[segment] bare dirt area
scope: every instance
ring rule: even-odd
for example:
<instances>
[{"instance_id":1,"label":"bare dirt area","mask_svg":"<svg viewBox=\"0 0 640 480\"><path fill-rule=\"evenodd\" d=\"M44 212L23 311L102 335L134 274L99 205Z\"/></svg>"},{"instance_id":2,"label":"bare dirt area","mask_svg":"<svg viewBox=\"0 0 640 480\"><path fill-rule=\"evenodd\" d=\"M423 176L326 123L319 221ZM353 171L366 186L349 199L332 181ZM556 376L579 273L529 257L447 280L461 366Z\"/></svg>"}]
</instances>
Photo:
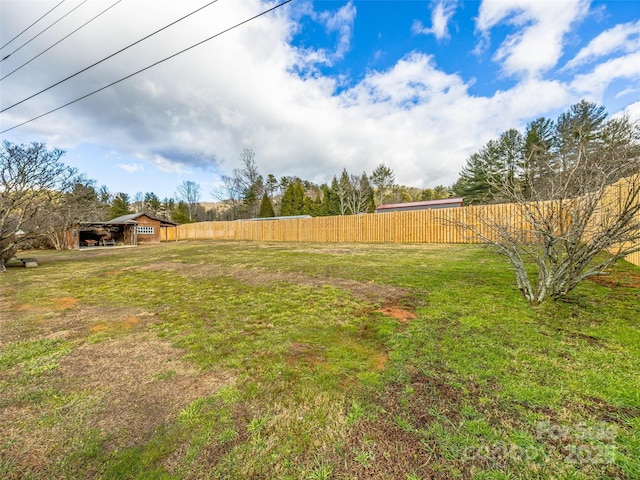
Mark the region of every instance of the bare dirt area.
<instances>
[{"instance_id":1,"label":"bare dirt area","mask_svg":"<svg viewBox=\"0 0 640 480\"><path fill-rule=\"evenodd\" d=\"M0 310L7 313L0 322L0 345L25 339L33 340L38 339L63 339L68 340L79 339L100 331L107 331L113 333L123 329L128 330L134 327L142 328L157 321L154 314L131 307L98 307L81 305L77 299L72 297L53 298L53 303L50 307L31 303L11 304L7 301L3 308L0 304Z\"/></svg>"},{"instance_id":2,"label":"bare dirt area","mask_svg":"<svg viewBox=\"0 0 640 480\"><path fill-rule=\"evenodd\" d=\"M383 315L397 319L401 324L405 324L417 318L416 314L407 310L395 307L385 307L376 311L383 314Z\"/></svg>"},{"instance_id":3,"label":"bare dirt area","mask_svg":"<svg viewBox=\"0 0 640 480\"><path fill-rule=\"evenodd\" d=\"M89 421L93 429L97 428L110 438L117 439L112 446L120 448L143 441L159 426L173 420L179 411L198 397L212 395L222 386L234 382L233 377L229 373L202 374L191 365L181 360L184 353L181 349L174 348L167 342L145 333L93 344L84 344L62 359L58 374L64 379L71 379L85 390L96 392L101 398L100 407L95 417Z\"/></svg>"},{"instance_id":4,"label":"bare dirt area","mask_svg":"<svg viewBox=\"0 0 640 480\"><path fill-rule=\"evenodd\" d=\"M48 477L51 466L73 457L73 452L92 441L99 442L104 453L141 444L153 436L161 427L173 424L179 412L198 397L213 395L221 387L236 382L232 373L219 371L203 373L182 358L186 352L155 336L148 328L158 320L155 314L133 308L84 306L75 298L66 296L54 299L52 309L30 304L3 304L2 309L13 313L0 321L0 345L21 341L36 342L57 342L64 347L58 358L49 358L50 367L41 373L28 373L19 365L7 371L7 377L0 379L0 457L14 466L16 478L32 475L36 478ZM13 324L22 328L8 328Z\"/></svg>"},{"instance_id":5,"label":"bare dirt area","mask_svg":"<svg viewBox=\"0 0 640 480\"><path fill-rule=\"evenodd\" d=\"M619 274L596 275L598 276L591 277L593 281L601 285L611 287L616 287L631 288L640 289L640 275L627 274L625 275L617 273Z\"/></svg>"}]
</instances>

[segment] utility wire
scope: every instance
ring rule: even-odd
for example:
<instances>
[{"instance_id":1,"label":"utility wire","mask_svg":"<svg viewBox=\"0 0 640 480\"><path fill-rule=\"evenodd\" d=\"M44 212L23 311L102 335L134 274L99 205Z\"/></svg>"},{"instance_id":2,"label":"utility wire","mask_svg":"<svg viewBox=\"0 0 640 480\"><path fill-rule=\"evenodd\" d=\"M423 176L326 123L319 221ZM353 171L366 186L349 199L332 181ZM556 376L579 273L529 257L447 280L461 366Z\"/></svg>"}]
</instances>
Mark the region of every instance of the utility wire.
<instances>
[{"instance_id":1,"label":"utility wire","mask_svg":"<svg viewBox=\"0 0 640 480\"><path fill-rule=\"evenodd\" d=\"M122 1L123 0L118 0L107 8L92 18L52 45L37 55L13 70L4 76L0 78L0 81L5 79L11 75L24 67L60 43L96 19L101 16L109 10Z\"/></svg>"},{"instance_id":2,"label":"utility wire","mask_svg":"<svg viewBox=\"0 0 640 480\"><path fill-rule=\"evenodd\" d=\"M41 31L33 37L16 49L9 54L3 57L0 62L5 60L41 35L65 18L89 0L83 0L81 3L68 12L53 23Z\"/></svg>"},{"instance_id":3,"label":"utility wire","mask_svg":"<svg viewBox=\"0 0 640 480\"><path fill-rule=\"evenodd\" d=\"M205 43L254 20L283 6L294 0L285 0L280 3L252 17L234 25L214 35L192 45L152 64L102 87L47 112L4 130L0 131L0 135L34 121L84 99L132 77L186 52Z\"/></svg>"},{"instance_id":4,"label":"utility wire","mask_svg":"<svg viewBox=\"0 0 640 480\"><path fill-rule=\"evenodd\" d=\"M213 0L205 5L178 19L131 44L123 48L71 75L30 96L23 99L16 103L5 108L0 111L2 113L35 97L63 83L113 57L153 36L166 29L191 16L218 1L219 0Z\"/></svg>"},{"instance_id":5,"label":"utility wire","mask_svg":"<svg viewBox=\"0 0 640 480\"><path fill-rule=\"evenodd\" d=\"M0 47L0 49L3 49L28 30L33 26L36 24L50 13L65 1L66 0L62 0L56 5L30 25L6 43Z\"/></svg>"}]
</instances>

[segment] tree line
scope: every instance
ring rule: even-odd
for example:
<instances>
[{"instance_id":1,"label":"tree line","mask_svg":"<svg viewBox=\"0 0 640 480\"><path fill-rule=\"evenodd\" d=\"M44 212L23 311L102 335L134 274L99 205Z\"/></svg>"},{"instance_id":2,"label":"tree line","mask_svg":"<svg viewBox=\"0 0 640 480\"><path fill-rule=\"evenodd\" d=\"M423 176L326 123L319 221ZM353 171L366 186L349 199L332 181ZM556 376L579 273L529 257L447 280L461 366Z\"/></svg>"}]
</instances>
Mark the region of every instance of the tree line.
<instances>
[{"instance_id":1,"label":"tree line","mask_svg":"<svg viewBox=\"0 0 640 480\"><path fill-rule=\"evenodd\" d=\"M637 155L635 124L625 117L609 119L605 107L583 100L572 106L555 120L544 117L540 117L528 123L523 132L513 128L507 130L484 145L467 159L457 181L452 187L454 194L464 198L466 204L477 204L511 202L515 193L523 200L546 200L556 195L551 185L558 189L558 179L563 178L572 184L572 191L567 193L575 195L581 191L578 184L603 173L607 169L615 168L618 176L627 176L632 170L632 163L626 160ZM623 156L623 163L609 155L613 150ZM565 177L570 170L573 176L572 180ZM629 169L622 168L625 162L629 165Z\"/></svg>"},{"instance_id":2,"label":"tree line","mask_svg":"<svg viewBox=\"0 0 640 480\"><path fill-rule=\"evenodd\" d=\"M195 221L218 220L227 221L241 219L304 215L317 216L349 215L373 212L378 204L440 199L450 197L452 192L450 188L443 186L425 189L407 187L396 184L394 172L382 162L369 176L364 172L359 175L349 173L345 167L339 175L334 175L330 183L318 184L293 176L283 176L279 178L272 174L262 175L257 164L255 151L246 147L239 156L239 166L228 175L222 175L220 186L210 193L218 200L220 205L213 209L205 210L201 203L201 189L198 183L186 180L177 188L177 198L172 203L151 204L148 200L154 194L146 194L128 207L149 210L159 216L171 212L170 219L179 223L187 223Z\"/></svg>"},{"instance_id":3,"label":"tree line","mask_svg":"<svg viewBox=\"0 0 640 480\"><path fill-rule=\"evenodd\" d=\"M369 176L364 172L360 175L351 174L345 169L329 183L319 185L295 176L284 176L278 179L274 174L268 174L265 178L259 171L253 149L244 149L240 156L240 166L233 169L231 175L222 175L220 186L210 193L218 200L218 206L207 209L203 206L201 187L198 183L190 180L184 181L176 188L176 197L160 199L154 192L138 193L132 198L125 193L110 194L104 186L94 192L106 216L112 218L132 213L146 213L154 217L179 223L189 223L199 221L229 221L241 219L304 215L319 216L348 215L373 212L376 206L385 203L397 203L448 198L453 194L451 188L442 185L425 189L402 186L395 183L395 173L384 164L380 164Z\"/></svg>"}]
</instances>

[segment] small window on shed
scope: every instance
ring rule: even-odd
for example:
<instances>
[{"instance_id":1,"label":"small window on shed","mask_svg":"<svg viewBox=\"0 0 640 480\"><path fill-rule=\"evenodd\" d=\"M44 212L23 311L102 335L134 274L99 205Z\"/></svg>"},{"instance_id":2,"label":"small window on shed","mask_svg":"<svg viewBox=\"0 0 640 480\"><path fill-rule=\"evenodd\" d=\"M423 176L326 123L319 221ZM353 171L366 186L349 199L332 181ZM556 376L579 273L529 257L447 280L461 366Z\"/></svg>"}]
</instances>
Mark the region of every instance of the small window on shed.
<instances>
[{"instance_id":1,"label":"small window on shed","mask_svg":"<svg viewBox=\"0 0 640 480\"><path fill-rule=\"evenodd\" d=\"M151 235L154 234L154 227L152 226L137 226L137 233L140 234L147 234Z\"/></svg>"}]
</instances>

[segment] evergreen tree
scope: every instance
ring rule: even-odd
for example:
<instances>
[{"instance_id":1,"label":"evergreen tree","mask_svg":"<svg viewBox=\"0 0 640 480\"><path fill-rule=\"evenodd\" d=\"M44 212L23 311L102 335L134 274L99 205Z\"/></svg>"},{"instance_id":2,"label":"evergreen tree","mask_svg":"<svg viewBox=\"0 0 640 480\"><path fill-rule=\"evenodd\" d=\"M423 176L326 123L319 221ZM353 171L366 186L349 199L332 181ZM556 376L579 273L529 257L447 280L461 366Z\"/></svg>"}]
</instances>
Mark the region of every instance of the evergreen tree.
<instances>
[{"instance_id":1,"label":"evergreen tree","mask_svg":"<svg viewBox=\"0 0 640 480\"><path fill-rule=\"evenodd\" d=\"M473 153L467 160L465 165L462 170L458 179L453 186L453 190L456 195L464 198L465 204L471 204L484 203L490 199L491 188L487 176L486 165L480 153Z\"/></svg>"},{"instance_id":2,"label":"evergreen tree","mask_svg":"<svg viewBox=\"0 0 640 480\"><path fill-rule=\"evenodd\" d=\"M193 223L190 217L189 210L187 203L183 201L180 201L171 212L171 221L182 224L189 223Z\"/></svg>"},{"instance_id":3,"label":"evergreen tree","mask_svg":"<svg viewBox=\"0 0 640 480\"><path fill-rule=\"evenodd\" d=\"M339 195L338 196L339 185L336 177L334 176L332 180L331 185L329 189L329 195L327 199L327 207L328 215L332 216L341 215L341 201Z\"/></svg>"},{"instance_id":4,"label":"evergreen tree","mask_svg":"<svg viewBox=\"0 0 640 480\"><path fill-rule=\"evenodd\" d=\"M540 191L539 187L553 174L551 168L555 142L554 135L555 126L553 121L544 117L541 117L529 123L525 132L523 152L524 161L523 170L523 188L526 198L532 199L532 191Z\"/></svg>"},{"instance_id":5,"label":"evergreen tree","mask_svg":"<svg viewBox=\"0 0 640 480\"><path fill-rule=\"evenodd\" d=\"M149 214L153 216L157 216L161 209L162 204L160 200L156 194L152 192L147 192L144 196L144 206L143 208L144 212Z\"/></svg>"},{"instance_id":6,"label":"evergreen tree","mask_svg":"<svg viewBox=\"0 0 640 480\"><path fill-rule=\"evenodd\" d=\"M128 194L120 192L114 197L108 212L110 218L115 218L133 213L130 207L130 203Z\"/></svg>"},{"instance_id":7,"label":"evergreen tree","mask_svg":"<svg viewBox=\"0 0 640 480\"><path fill-rule=\"evenodd\" d=\"M275 217L275 212L271 201L266 191L265 191L263 195L258 216L258 218L266 218Z\"/></svg>"},{"instance_id":8,"label":"evergreen tree","mask_svg":"<svg viewBox=\"0 0 640 480\"><path fill-rule=\"evenodd\" d=\"M377 194L378 205L382 204L386 190L392 186L395 180L395 176L392 170L383 163L381 163L372 173L370 180L371 184L375 187Z\"/></svg>"},{"instance_id":9,"label":"evergreen tree","mask_svg":"<svg viewBox=\"0 0 640 480\"><path fill-rule=\"evenodd\" d=\"M327 184L320 185L320 193L319 204L316 211L317 216L330 216L339 214L339 207L337 204L337 199Z\"/></svg>"},{"instance_id":10,"label":"evergreen tree","mask_svg":"<svg viewBox=\"0 0 640 480\"><path fill-rule=\"evenodd\" d=\"M170 220L171 214L175 207L175 199L166 197L162 201L158 212L161 219Z\"/></svg>"},{"instance_id":11,"label":"evergreen tree","mask_svg":"<svg viewBox=\"0 0 640 480\"><path fill-rule=\"evenodd\" d=\"M464 198L466 204L473 204L504 201L504 188L512 190L520 189L521 173L524 163L523 155L525 142L523 135L514 129L510 129L502 134L498 140L491 140L481 148L479 152L472 154L467 160L458 180L452 189L455 194Z\"/></svg>"},{"instance_id":12,"label":"evergreen tree","mask_svg":"<svg viewBox=\"0 0 640 480\"><path fill-rule=\"evenodd\" d=\"M317 216L316 211L317 207L316 204L313 199L309 196L304 196L302 212L303 215Z\"/></svg>"},{"instance_id":13,"label":"evergreen tree","mask_svg":"<svg viewBox=\"0 0 640 480\"><path fill-rule=\"evenodd\" d=\"M299 215L303 214L304 204L304 191L301 183L299 179L297 179L289 184L282 198L281 205L280 216L286 216Z\"/></svg>"}]
</instances>

